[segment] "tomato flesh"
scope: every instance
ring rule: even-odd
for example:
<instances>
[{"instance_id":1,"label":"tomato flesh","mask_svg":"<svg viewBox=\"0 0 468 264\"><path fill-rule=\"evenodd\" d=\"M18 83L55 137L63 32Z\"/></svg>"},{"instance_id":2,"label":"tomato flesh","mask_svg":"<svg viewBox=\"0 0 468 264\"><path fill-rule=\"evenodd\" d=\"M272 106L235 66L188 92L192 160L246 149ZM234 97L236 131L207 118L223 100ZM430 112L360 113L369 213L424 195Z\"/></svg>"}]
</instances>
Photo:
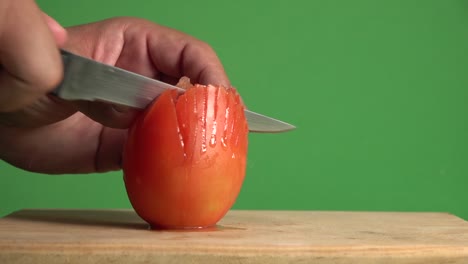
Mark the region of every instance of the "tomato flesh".
<instances>
[{"instance_id":1,"label":"tomato flesh","mask_svg":"<svg viewBox=\"0 0 468 264\"><path fill-rule=\"evenodd\" d=\"M189 228L213 226L224 216L234 203L239 193L245 176L248 139L248 127L244 112L244 105L235 89L215 86L194 85L188 88L185 93L179 96L174 90L164 92L134 123L129 130L127 142L124 150L123 161L124 180L128 196L133 207L138 214L153 227L162 228Z\"/></svg>"}]
</instances>

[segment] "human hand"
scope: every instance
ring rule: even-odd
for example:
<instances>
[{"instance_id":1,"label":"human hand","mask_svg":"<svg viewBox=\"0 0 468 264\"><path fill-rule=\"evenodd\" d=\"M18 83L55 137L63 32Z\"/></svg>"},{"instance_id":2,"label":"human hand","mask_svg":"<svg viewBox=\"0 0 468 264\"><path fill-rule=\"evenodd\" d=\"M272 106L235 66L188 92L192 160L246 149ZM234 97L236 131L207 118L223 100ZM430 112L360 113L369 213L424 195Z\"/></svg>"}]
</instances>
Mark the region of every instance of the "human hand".
<instances>
[{"instance_id":1,"label":"human hand","mask_svg":"<svg viewBox=\"0 0 468 264\"><path fill-rule=\"evenodd\" d=\"M12 111L20 109L32 103L59 84L62 78L62 64L58 47L64 44L66 37L66 31L52 19L41 12L34 1L27 1L5 0L0 2L0 112Z\"/></svg>"},{"instance_id":2,"label":"human hand","mask_svg":"<svg viewBox=\"0 0 468 264\"><path fill-rule=\"evenodd\" d=\"M134 110L124 109L101 103L80 102L76 103L65 102L44 94L31 104L16 111L0 113L0 158L16 166L26 170L52 174L101 172L120 169L121 154L127 129L136 114ZM68 28L68 39L64 48L86 57L150 77L175 84L180 77L187 76L195 83L230 85L221 63L213 50L205 43L178 31L136 18L116 18L90 24Z\"/></svg>"}]
</instances>

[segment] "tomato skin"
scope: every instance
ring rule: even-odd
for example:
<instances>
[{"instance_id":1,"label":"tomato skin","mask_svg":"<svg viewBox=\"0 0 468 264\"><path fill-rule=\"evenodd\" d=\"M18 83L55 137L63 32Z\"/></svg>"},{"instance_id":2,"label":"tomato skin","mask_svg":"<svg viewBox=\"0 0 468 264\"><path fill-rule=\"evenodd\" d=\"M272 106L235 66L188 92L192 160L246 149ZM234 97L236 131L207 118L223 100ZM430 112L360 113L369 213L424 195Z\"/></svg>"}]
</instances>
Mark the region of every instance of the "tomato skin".
<instances>
[{"instance_id":1,"label":"tomato skin","mask_svg":"<svg viewBox=\"0 0 468 264\"><path fill-rule=\"evenodd\" d=\"M124 151L123 160L124 181L129 199L137 214L155 228L192 228L213 226L224 216L234 203L239 193L245 176L248 139L248 128L243 105L235 89L211 86L194 85L179 97L175 91L166 91L136 120L129 130L128 137Z\"/></svg>"}]
</instances>

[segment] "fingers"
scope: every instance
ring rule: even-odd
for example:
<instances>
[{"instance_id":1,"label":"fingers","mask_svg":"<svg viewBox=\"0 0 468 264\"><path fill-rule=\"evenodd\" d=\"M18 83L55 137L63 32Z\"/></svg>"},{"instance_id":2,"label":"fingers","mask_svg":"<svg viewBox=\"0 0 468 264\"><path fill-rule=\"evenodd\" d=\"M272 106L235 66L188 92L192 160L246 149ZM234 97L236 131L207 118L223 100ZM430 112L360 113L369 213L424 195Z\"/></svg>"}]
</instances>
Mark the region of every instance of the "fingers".
<instances>
[{"instance_id":1,"label":"fingers","mask_svg":"<svg viewBox=\"0 0 468 264\"><path fill-rule=\"evenodd\" d=\"M222 65L214 50L207 44L197 41L187 42L180 57L180 63L182 71L182 75L193 76L194 80L193 82L204 84L222 85L226 87L230 87L230 83Z\"/></svg>"},{"instance_id":2,"label":"fingers","mask_svg":"<svg viewBox=\"0 0 468 264\"><path fill-rule=\"evenodd\" d=\"M220 61L215 52L209 45L197 39L176 30L161 26L145 20L133 18L115 18L68 29L69 37L67 48L83 56L88 57L106 64L112 65L153 78L159 79L174 84L183 76L188 76L193 83L212 84L230 86L229 80ZM105 126L115 128L126 128L131 124L138 112L133 110L124 112L118 111L114 107L101 103L78 102L78 110Z\"/></svg>"},{"instance_id":3,"label":"fingers","mask_svg":"<svg viewBox=\"0 0 468 264\"><path fill-rule=\"evenodd\" d=\"M98 148L96 152L95 161L95 172L104 172L111 171L120 170L122 165L121 163L124 144L127 134L126 130L103 127L101 132L100 137Z\"/></svg>"},{"instance_id":4,"label":"fingers","mask_svg":"<svg viewBox=\"0 0 468 264\"><path fill-rule=\"evenodd\" d=\"M91 120L81 113L77 113L68 118L53 124L32 129L27 129L15 127L3 127L0 124L0 159L24 170L35 172L52 174L101 172L120 169L120 156L124 142L126 130L105 128L101 125Z\"/></svg>"},{"instance_id":5,"label":"fingers","mask_svg":"<svg viewBox=\"0 0 468 264\"><path fill-rule=\"evenodd\" d=\"M128 128L136 117L139 111L129 108L122 106L113 105L105 103L97 102L82 101L78 101L74 103L76 104L78 110L95 121L107 127L114 128Z\"/></svg>"},{"instance_id":6,"label":"fingers","mask_svg":"<svg viewBox=\"0 0 468 264\"><path fill-rule=\"evenodd\" d=\"M145 20L124 18L117 22L125 25L121 27L124 31L124 45L117 63L119 67L125 68L147 76L175 84L180 77L187 76L195 83L221 85L230 87L230 83L223 66L216 53L211 46L204 42L193 37L173 29L158 25Z\"/></svg>"},{"instance_id":7,"label":"fingers","mask_svg":"<svg viewBox=\"0 0 468 264\"><path fill-rule=\"evenodd\" d=\"M31 104L19 110L11 112L0 112L0 125L7 127L30 128L35 128L48 125L65 119L74 114L77 110L76 106L69 102L59 99L55 97L46 95L36 100Z\"/></svg>"},{"instance_id":8,"label":"fingers","mask_svg":"<svg viewBox=\"0 0 468 264\"><path fill-rule=\"evenodd\" d=\"M154 63L159 70L170 76L179 77L186 76L190 78L193 83L220 85L228 87L230 86L229 80L221 63L214 50L208 44L188 36L182 36L170 37L166 39L159 39L150 41L150 47L149 51ZM178 31L171 33L177 35Z\"/></svg>"},{"instance_id":9,"label":"fingers","mask_svg":"<svg viewBox=\"0 0 468 264\"><path fill-rule=\"evenodd\" d=\"M63 47L64 46L67 39L67 33L65 29L55 20L46 14L42 13L44 17L48 27L51 32L52 33L56 43L59 47Z\"/></svg>"},{"instance_id":10,"label":"fingers","mask_svg":"<svg viewBox=\"0 0 468 264\"><path fill-rule=\"evenodd\" d=\"M58 85L62 78L62 63L55 39L42 13L37 6L34 1L30 0L21 1L11 0L0 1L0 61L1 65L0 78L0 111L4 112L17 110L30 104L51 90ZM59 31L57 25L54 25L55 31ZM63 38L62 33L59 33L59 39Z\"/></svg>"}]
</instances>

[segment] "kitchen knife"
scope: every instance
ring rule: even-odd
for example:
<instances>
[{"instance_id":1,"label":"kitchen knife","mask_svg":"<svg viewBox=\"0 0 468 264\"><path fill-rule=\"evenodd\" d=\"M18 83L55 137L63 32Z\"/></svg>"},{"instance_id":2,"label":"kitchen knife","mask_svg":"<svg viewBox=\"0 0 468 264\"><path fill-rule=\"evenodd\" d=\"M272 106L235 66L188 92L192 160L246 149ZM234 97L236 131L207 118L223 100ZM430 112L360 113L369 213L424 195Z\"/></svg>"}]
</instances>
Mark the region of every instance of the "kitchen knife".
<instances>
[{"instance_id":1,"label":"kitchen knife","mask_svg":"<svg viewBox=\"0 0 468 264\"><path fill-rule=\"evenodd\" d=\"M59 97L68 100L78 100L101 101L143 109L164 91L168 89L175 89L183 93L184 89L119 68L111 66L77 55L65 50L60 50L64 64L64 77L61 84L52 93ZM293 125L287 123L249 110L245 110L245 115L248 122L249 131L254 132L272 133L289 131L295 128Z\"/></svg>"}]
</instances>

